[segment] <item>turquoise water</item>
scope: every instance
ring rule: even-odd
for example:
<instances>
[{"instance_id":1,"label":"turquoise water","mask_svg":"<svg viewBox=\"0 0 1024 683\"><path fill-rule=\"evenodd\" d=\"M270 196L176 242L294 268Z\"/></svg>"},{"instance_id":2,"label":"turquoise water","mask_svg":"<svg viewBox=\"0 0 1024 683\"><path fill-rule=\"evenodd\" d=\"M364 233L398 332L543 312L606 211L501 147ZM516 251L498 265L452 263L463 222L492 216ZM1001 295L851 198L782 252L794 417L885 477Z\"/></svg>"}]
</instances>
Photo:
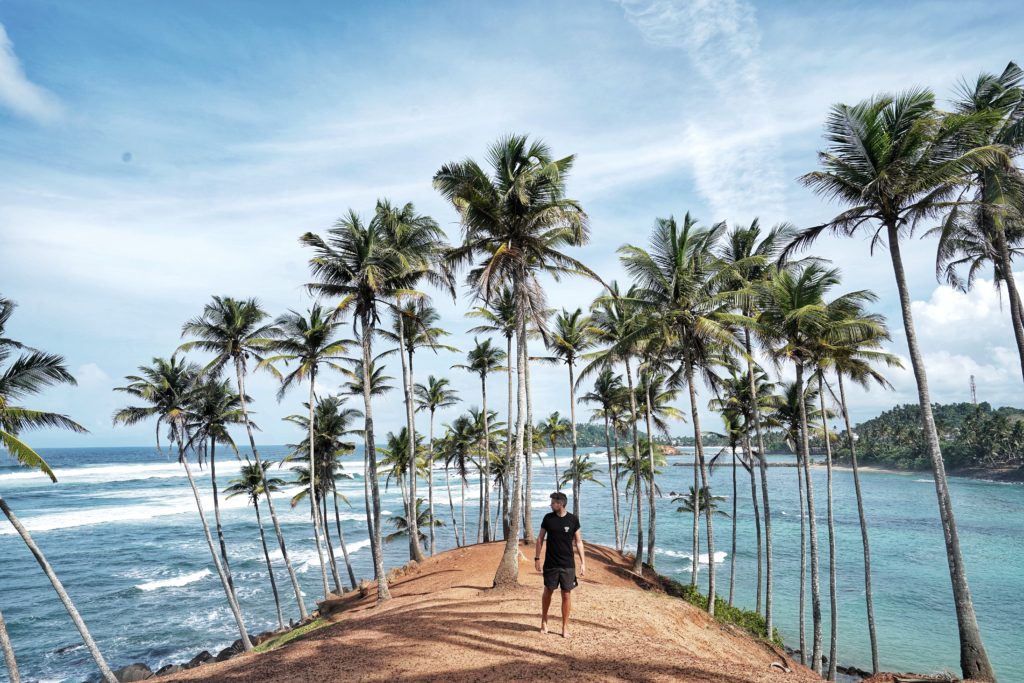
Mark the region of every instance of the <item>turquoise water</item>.
<instances>
[{"instance_id":1,"label":"turquoise water","mask_svg":"<svg viewBox=\"0 0 1024 683\"><path fill-rule=\"evenodd\" d=\"M204 648L215 653L238 637L198 523L186 478L177 462L149 448L53 449L43 452L61 479L56 485L0 456L0 492L30 529L68 589L113 667L141 660L153 667L188 659ZM872 540L876 616L882 666L888 670L958 671L957 631L933 484L927 475L866 472L862 476ZM985 642L1001 681L1024 681L1024 666L1019 657L1019 597L1024 591L1024 486L953 478L950 482L972 591ZM0 524L0 602L25 680L80 681L95 670L69 618L26 548L4 519ZM839 662L870 668L864 610L860 537L850 473L838 469L834 475L839 597ZM797 646L799 523L795 468L769 468L775 539L775 620L788 645ZM222 502L226 536L239 598L250 632L274 627L276 620L254 516L241 498ZM685 582L689 580L690 517L676 513L667 493L692 485L692 471L685 456L671 457L658 481L666 496L659 500L656 568ZM318 565L307 510L289 508L289 490L274 498L309 607L320 594ZM736 603L753 609L755 597L755 548L748 477L739 469ZM358 577L373 576L363 517L362 481L358 478L340 485L353 506L342 513L344 530ZM611 545L613 537L607 488L590 483L583 485L581 519L586 540ZM827 530L825 523L825 471L813 472L819 518L825 651L828 646ZM715 518L719 591L728 591L731 519ZM554 480L550 457L535 461L534 523L538 525ZM298 617L283 564L278 557L275 569L286 617ZM731 471L726 465L712 474L714 492L727 497L721 508L731 511ZM442 471L435 473L437 515L450 524ZM386 565L395 566L407 561L407 544L395 543L385 547ZM475 481L466 494L470 538L474 537L477 499ZM220 459L217 478L223 487L239 467L231 458ZM383 510L401 514L400 492L393 486L383 497ZM450 526L439 530L440 549L454 546ZM264 447L263 457L279 459L284 447ZM276 547L267 514L263 514L272 550ZM350 471L360 471L361 456L351 457ZM559 450L559 467L568 463L568 450ZM210 480L204 471L199 484L208 492ZM810 638L810 600L808 594L808 643Z\"/></svg>"}]
</instances>

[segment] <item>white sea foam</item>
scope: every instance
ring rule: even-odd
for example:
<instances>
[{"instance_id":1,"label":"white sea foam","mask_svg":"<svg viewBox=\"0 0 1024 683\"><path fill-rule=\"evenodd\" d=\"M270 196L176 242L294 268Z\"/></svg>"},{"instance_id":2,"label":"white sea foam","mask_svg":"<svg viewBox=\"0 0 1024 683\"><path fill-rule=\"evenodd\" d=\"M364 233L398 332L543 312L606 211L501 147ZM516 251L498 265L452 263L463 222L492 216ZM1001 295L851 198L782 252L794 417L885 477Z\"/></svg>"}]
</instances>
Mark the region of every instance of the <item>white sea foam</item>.
<instances>
[{"instance_id":1,"label":"white sea foam","mask_svg":"<svg viewBox=\"0 0 1024 683\"><path fill-rule=\"evenodd\" d=\"M126 464L113 464L76 467L58 467L53 470L59 483L109 483L123 481L185 477L184 468L174 460L164 463ZM0 482L40 481L49 481L45 474L37 471L18 471L0 474ZM221 474L227 475L236 474L241 466L238 462L229 460L222 462L218 461L218 479ZM192 464L193 473L196 478L206 478L208 472L207 468L200 469Z\"/></svg>"},{"instance_id":2,"label":"white sea foam","mask_svg":"<svg viewBox=\"0 0 1024 683\"><path fill-rule=\"evenodd\" d=\"M349 554L355 553L364 548L368 547L371 543L370 539L364 539L362 540L346 544L346 548Z\"/></svg>"},{"instance_id":3,"label":"white sea foam","mask_svg":"<svg viewBox=\"0 0 1024 683\"><path fill-rule=\"evenodd\" d=\"M655 553L671 557L678 558L692 561L692 554L673 550L659 548L655 547ZM716 551L714 554L714 560L717 565L723 562L728 555L725 551ZM706 553L700 553L698 557L698 564L709 564L709 555Z\"/></svg>"},{"instance_id":4,"label":"white sea foam","mask_svg":"<svg viewBox=\"0 0 1024 683\"><path fill-rule=\"evenodd\" d=\"M179 587L187 585L203 579L211 574L210 569L204 568L204 569L184 575L165 579L156 580L136 585L136 588L143 591L150 591L170 587Z\"/></svg>"}]
</instances>

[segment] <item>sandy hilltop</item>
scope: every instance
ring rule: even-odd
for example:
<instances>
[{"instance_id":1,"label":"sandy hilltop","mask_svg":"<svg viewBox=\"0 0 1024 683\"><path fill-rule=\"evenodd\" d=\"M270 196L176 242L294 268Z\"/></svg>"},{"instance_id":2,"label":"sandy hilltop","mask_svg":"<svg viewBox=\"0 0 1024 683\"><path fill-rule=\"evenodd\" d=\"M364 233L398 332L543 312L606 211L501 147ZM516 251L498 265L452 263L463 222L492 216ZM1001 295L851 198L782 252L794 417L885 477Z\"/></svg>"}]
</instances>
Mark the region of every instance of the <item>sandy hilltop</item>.
<instances>
[{"instance_id":1,"label":"sandy hilltop","mask_svg":"<svg viewBox=\"0 0 1024 683\"><path fill-rule=\"evenodd\" d=\"M489 587L504 543L492 543L448 551L397 573L391 587L393 599L378 608L374 594L349 593L321 604L321 612L330 624L269 652L249 654L160 677L164 681L254 682L259 681L487 681L558 679L564 680L711 681L724 683L822 680L786 654L732 626L723 625L689 603L665 593L654 583L639 580L628 571L628 562L610 548L588 545L588 572L575 594L572 638L538 632L541 579L525 556L520 556L520 587L498 592ZM557 595L551 613L558 614Z\"/></svg>"}]
</instances>

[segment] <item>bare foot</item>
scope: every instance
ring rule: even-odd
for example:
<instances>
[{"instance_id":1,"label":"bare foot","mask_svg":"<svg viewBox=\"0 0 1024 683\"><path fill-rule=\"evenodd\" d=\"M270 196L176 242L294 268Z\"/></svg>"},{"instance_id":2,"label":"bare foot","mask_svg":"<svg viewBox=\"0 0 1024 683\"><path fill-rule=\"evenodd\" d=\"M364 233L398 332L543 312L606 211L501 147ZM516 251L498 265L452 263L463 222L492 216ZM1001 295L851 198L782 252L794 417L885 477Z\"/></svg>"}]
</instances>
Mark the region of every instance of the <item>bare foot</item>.
<instances>
[{"instance_id":1,"label":"bare foot","mask_svg":"<svg viewBox=\"0 0 1024 683\"><path fill-rule=\"evenodd\" d=\"M561 634L563 638L567 638L566 639L570 637L570 632L568 628L569 627L563 627L562 632Z\"/></svg>"},{"instance_id":2,"label":"bare foot","mask_svg":"<svg viewBox=\"0 0 1024 683\"><path fill-rule=\"evenodd\" d=\"M548 632L547 627L546 621L542 621L540 629L540 632L545 634Z\"/></svg>"}]
</instances>

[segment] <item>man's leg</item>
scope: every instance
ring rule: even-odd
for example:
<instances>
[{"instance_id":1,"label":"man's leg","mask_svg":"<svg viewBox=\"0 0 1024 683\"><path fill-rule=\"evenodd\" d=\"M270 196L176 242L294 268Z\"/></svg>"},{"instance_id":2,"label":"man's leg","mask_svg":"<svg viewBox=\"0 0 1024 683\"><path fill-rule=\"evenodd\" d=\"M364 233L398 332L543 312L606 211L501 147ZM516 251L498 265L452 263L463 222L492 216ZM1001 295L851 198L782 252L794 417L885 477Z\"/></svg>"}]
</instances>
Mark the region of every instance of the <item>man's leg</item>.
<instances>
[{"instance_id":1,"label":"man's leg","mask_svg":"<svg viewBox=\"0 0 1024 683\"><path fill-rule=\"evenodd\" d=\"M547 617L554 589L545 586L542 597L542 621L540 629L542 633L547 633Z\"/></svg>"},{"instance_id":2,"label":"man's leg","mask_svg":"<svg viewBox=\"0 0 1024 683\"><path fill-rule=\"evenodd\" d=\"M562 634L563 638L569 637L569 630L568 625L571 608L571 590L562 590L561 593L562 601L561 605L562 623Z\"/></svg>"}]
</instances>

